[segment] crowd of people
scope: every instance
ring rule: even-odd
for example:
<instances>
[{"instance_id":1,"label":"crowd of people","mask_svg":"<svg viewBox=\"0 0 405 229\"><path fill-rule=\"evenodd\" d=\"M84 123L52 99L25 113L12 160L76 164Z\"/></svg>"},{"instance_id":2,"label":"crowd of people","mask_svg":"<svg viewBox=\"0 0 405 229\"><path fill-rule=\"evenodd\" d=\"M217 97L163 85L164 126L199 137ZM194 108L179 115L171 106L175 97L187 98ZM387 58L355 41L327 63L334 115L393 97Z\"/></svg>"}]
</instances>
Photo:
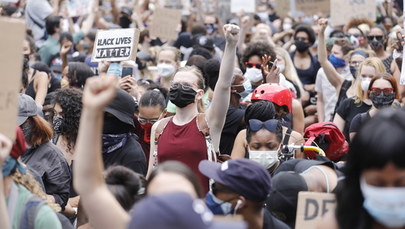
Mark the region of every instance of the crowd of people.
<instances>
[{"instance_id":1,"label":"crowd of people","mask_svg":"<svg viewBox=\"0 0 405 229\"><path fill-rule=\"evenodd\" d=\"M151 35L156 8L168 6L164 1L101 0L93 1L90 11L80 16L69 17L69 0L19 0L14 3L0 1L0 16L23 19L27 23L22 52L22 73L21 82L18 98L18 115L14 142L0 132L0 228L81 228L128 228L135 229L222 228L275 229L304 228L296 222L299 192L333 193L336 198L336 207L319 216L318 228L405 228L405 157L403 152L405 129L405 86L400 84L403 52L403 0L376 0L376 18L347 18L347 24L336 26L324 11L310 16L300 12L291 12L286 16L279 16L280 10L274 0L257 0L257 13L235 13L225 20L210 12L203 12L200 1L192 0L178 25L176 40ZM136 28L140 31L135 60L92 62L97 30L120 29Z\"/></svg>"}]
</instances>

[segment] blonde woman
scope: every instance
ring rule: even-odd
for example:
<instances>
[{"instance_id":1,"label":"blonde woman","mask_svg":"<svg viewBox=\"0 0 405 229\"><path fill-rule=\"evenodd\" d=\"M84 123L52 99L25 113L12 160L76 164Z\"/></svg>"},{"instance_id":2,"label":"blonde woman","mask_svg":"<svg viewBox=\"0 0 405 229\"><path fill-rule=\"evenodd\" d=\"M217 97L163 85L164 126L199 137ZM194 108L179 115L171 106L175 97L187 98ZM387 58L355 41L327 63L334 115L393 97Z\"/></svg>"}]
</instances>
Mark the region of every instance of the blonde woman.
<instances>
[{"instance_id":1,"label":"blonde woman","mask_svg":"<svg viewBox=\"0 0 405 229\"><path fill-rule=\"evenodd\" d=\"M285 49L280 47L275 47L275 51L277 55L277 66L280 70L280 74L281 72L289 82L290 81L294 86L296 91L296 94L297 98L300 98L306 94L307 94L304 89L302 83L299 78L296 70L289 54Z\"/></svg>"},{"instance_id":2,"label":"blonde woman","mask_svg":"<svg viewBox=\"0 0 405 229\"><path fill-rule=\"evenodd\" d=\"M349 98L346 98L338 107L333 121L344 134L348 142L350 140L349 136L349 132L350 124L352 120L357 114L367 112L371 107L371 101L367 98L366 94L372 77L378 74L384 73L385 69L384 65L380 59L376 57L371 57L366 59L360 64L356 78L347 92Z\"/></svg>"}]
</instances>

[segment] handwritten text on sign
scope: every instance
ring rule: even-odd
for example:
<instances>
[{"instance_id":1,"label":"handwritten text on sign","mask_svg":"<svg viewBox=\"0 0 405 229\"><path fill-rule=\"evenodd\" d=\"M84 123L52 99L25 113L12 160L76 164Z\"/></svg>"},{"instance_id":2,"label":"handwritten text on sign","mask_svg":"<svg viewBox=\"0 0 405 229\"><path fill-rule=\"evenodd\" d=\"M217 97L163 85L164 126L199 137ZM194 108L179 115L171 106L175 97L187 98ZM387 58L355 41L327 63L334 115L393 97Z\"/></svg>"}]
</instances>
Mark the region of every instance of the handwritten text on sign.
<instances>
[{"instance_id":1,"label":"handwritten text on sign","mask_svg":"<svg viewBox=\"0 0 405 229\"><path fill-rule=\"evenodd\" d=\"M104 60L115 61L134 60L136 52L136 46L138 42L139 32L134 29L121 29L117 30L102 30L98 31L95 43L95 47L93 52L92 61L99 61Z\"/></svg>"},{"instance_id":2,"label":"handwritten text on sign","mask_svg":"<svg viewBox=\"0 0 405 229\"><path fill-rule=\"evenodd\" d=\"M336 202L334 194L327 193L307 192L299 192L298 202L297 206L296 229L316 228L316 226L320 221L325 213L329 211L334 209L336 205Z\"/></svg>"}]
</instances>

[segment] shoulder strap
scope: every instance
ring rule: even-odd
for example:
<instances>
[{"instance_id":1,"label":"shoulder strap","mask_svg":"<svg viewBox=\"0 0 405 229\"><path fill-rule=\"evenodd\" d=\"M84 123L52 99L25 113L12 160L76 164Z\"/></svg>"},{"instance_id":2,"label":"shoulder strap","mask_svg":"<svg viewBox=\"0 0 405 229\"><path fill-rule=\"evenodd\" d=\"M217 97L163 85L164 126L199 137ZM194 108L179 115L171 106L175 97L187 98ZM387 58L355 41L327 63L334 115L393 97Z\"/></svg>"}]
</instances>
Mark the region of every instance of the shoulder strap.
<instances>
[{"instance_id":1,"label":"shoulder strap","mask_svg":"<svg viewBox=\"0 0 405 229\"><path fill-rule=\"evenodd\" d=\"M27 229L34 228L35 226L35 220L40 208L46 204L45 201L34 195L31 195L25 205L24 211L21 220L20 225L20 229Z\"/></svg>"},{"instance_id":2,"label":"shoulder strap","mask_svg":"<svg viewBox=\"0 0 405 229\"><path fill-rule=\"evenodd\" d=\"M172 117L167 117L160 120L156 128L155 133L155 147L156 147L158 140L166 126L167 126L168 122L174 117L170 116Z\"/></svg>"},{"instance_id":3,"label":"shoulder strap","mask_svg":"<svg viewBox=\"0 0 405 229\"><path fill-rule=\"evenodd\" d=\"M28 11L27 9L26 14L34 24L38 26L40 29L44 29L46 27L33 18L29 12L29 9Z\"/></svg>"},{"instance_id":4,"label":"shoulder strap","mask_svg":"<svg viewBox=\"0 0 405 229\"><path fill-rule=\"evenodd\" d=\"M204 113L199 113L197 116L197 126L200 132L205 136L209 136L210 134L210 130L207 122L206 117Z\"/></svg>"}]
</instances>

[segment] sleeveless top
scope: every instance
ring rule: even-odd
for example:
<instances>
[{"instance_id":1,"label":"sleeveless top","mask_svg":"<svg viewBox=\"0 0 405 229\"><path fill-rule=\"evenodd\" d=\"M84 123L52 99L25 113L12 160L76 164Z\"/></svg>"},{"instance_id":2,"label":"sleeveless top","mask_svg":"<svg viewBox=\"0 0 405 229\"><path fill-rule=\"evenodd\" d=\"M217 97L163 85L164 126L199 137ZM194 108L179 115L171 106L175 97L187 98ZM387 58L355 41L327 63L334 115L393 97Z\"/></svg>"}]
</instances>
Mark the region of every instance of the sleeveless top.
<instances>
[{"instance_id":1,"label":"sleeveless top","mask_svg":"<svg viewBox=\"0 0 405 229\"><path fill-rule=\"evenodd\" d=\"M311 61L310 65L308 69L300 69L294 66L301 81L304 85L311 84L315 84L317 73L321 66L320 65L316 56L312 56L312 55L310 52L309 54ZM292 59L293 63L294 63L294 56L296 52L293 52L289 54Z\"/></svg>"},{"instance_id":2,"label":"sleeveless top","mask_svg":"<svg viewBox=\"0 0 405 229\"><path fill-rule=\"evenodd\" d=\"M188 166L198 177L202 185L204 193L209 191L209 179L200 173L198 167L200 161L208 159L207 152L207 147L205 137L200 131L197 125L197 116L185 125L179 126L175 124L171 118L164 130L161 134L157 145L158 153L158 158L159 164L169 160L173 160L181 162Z\"/></svg>"},{"instance_id":3,"label":"sleeveless top","mask_svg":"<svg viewBox=\"0 0 405 229\"><path fill-rule=\"evenodd\" d=\"M393 60L393 56L392 55L387 58L383 60L383 63L385 67L387 73L391 74L392 76L391 68L391 64Z\"/></svg>"}]
</instances>

